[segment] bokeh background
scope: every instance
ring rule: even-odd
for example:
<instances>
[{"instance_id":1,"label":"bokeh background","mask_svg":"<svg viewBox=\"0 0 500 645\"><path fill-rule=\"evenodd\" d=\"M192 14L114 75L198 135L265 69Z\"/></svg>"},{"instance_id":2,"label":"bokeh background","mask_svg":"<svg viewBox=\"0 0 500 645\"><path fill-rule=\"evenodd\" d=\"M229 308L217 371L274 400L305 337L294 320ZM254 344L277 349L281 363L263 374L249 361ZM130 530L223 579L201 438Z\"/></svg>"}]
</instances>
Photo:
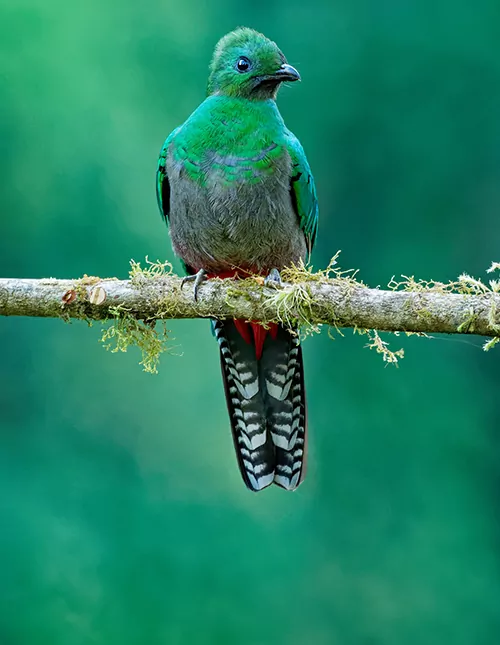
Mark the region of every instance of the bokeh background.
<instances>
[{"instance_id":1,"label":"bokeh background","mask_svg":"<svg viewBox=\"0 0 500 645\"><path fill-rule=\"evenodd\" d=\"M109 354L99 344L100 329L51 320L0 319L0 645L286 644L344 645L497 644L500 636L500 353L482 353L480 338L390 338L393 350L404 346L407 355L398 369L388 367L351 332L333 342L324 334L306 341L304 349L310 409L310 466L306 481L294 495L275 488L253 496L242 485L234 456L219 373L218 351L206 321L171 322L174 354L164 356L157 377L141 372L138 353ZM255 27L277 41L304 81L282 91L278 102L287 123L303 142L317 181L321 210L320 234L313 262L322 268L339 248L343 268L357 268L368 285L383 285L399 273L448 281L463 271L482 277L492 260L500 261L500 6L497 0L383 0L258 0L70 2L51 0L3 0L0 12L0 276L21 277L127 276L129 258L173 259L167 234L157 211L154 192L156 157L165 136L203 100L209 59L217 38L240 24Z\"/></svg>"}]
</instances>

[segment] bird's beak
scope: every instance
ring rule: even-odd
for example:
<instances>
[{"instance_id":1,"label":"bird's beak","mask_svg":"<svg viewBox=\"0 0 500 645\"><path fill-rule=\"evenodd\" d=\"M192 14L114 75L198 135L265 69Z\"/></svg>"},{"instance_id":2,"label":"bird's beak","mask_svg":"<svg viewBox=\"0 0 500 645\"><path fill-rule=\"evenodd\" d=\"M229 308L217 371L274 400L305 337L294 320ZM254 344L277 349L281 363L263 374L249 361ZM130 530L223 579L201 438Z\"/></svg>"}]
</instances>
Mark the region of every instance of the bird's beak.
<instances>
[{"instance_id":1,"label":"bird's beak","mask_svg":"<svg viewBox=\"0 0 500 645\"><path fill-rule=\"evenodd\" d=\"M280 81L286 81L291 82L296 81L300 81L301 79L299 72L292 66L288 64L284 64L274 73L276 74L272 75Z\"/></svg>"}]
</instances>

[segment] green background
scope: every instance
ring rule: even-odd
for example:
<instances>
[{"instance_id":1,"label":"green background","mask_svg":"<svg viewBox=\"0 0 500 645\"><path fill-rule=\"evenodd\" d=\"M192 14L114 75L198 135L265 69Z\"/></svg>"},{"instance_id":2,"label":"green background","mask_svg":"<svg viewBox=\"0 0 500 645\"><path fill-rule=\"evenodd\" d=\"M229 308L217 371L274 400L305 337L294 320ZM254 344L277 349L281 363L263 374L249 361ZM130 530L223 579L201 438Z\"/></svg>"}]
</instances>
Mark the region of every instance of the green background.
<instances>
[{"instance_id":1,"label":"green background","mask_svg":"<svg viewBox=\"0 0 500 645\"><path fill-rule=\"evenodd\" d=\"M351 332L332 342L325 333L304 343L310 417L310 460L307 480L295 494L273 488L254 496L242 484L234 456L219 373L218 351L206 321L171 322L175 354L163 356L158 377L141 372L138 353L109 354L98 344L99 329L52 320L0 319L0 645L148 644L437 645L497 644L500 636L500 351L481 352L481 338L390 338L392 348L406 347L400 369L388 367ZM278 102L287 123L303 142L316 178L321 210L320 234L313 262L322 268L339 248L343 268L360 268L360 277L372 286L387 284L394 273L448 281L464 271L480 277L493 260L500 260L500 6L497 0L373 0L119 1L3 0L0 16L0 276L21 277L127 276L129 258L174 258L155 203L154 177L157 155L165 136L203 100L209 59L217 38L240 24L255 27L277 41L304 81L282 91Z\"/></svg>"}]
</instances>

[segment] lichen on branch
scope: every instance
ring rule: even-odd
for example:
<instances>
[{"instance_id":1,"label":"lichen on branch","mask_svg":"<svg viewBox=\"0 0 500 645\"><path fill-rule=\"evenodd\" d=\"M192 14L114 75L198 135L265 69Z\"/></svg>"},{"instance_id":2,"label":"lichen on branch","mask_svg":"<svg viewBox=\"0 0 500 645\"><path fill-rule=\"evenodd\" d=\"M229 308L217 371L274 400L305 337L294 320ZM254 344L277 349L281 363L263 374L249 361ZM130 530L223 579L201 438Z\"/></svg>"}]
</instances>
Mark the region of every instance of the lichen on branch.
<instances>
[{"instance_id":1,"label":"lichen on branch","mask_svg":"<svg viewBox=\"0 0 500 645\"><path fill-rule=\"evenodd\" d=\"M106 349L113 353L126 352L131 347L137 347L141 352L142 358L140 364L145 372L157 374L161 354L168 349L168 333L165 320L154 320L146 321L135 318L123 307L115 307L110 312L115 316L110 325L104 326L100 340Z\"/></svg>"},{"instance_id":2,"label":"lichen on branch","mask_svg":"<svg viewBox=\"0 0 500 645\"><path fill-rule=\"evenodd\" d=\"M303 336L319 331L324 324L332 330L351 328L368 336L368 347L375 349L389 363L395 363L403 356L401 351L391 351L379 335L378 331L413 333L424 335L437 333L458 334L475 334L488 337L483 349L488 350L500 341L500 280L491 279L487 283L466 274L448 283L421 280L406 276L391 279L387 289L370 289L358 277L356 271L342 271L337 265L338 253L325 270L314 272L311 267L301 264L282 270L283 288L275 290L265 286L260 275L240 280L214 278L201 285L197 301L190 286L181 287L181 279L174 274L168 262L146 262L145 267L132 261L129 280L88 276L75 280L38 279L0 279L0 315L72 318L94 321L110 321L110 327L104 331L103 341L115 351L125 351L131 345L138 345L143 353L142 364L147 371L155 371L160 353L164 350L166 339L164 324L158 329L157 322L178 318L238 318L261 322L264 326L276 321L299 331ZM488 272L500 271L500 263L493 262Z\"/></svg>"}]
</instances>

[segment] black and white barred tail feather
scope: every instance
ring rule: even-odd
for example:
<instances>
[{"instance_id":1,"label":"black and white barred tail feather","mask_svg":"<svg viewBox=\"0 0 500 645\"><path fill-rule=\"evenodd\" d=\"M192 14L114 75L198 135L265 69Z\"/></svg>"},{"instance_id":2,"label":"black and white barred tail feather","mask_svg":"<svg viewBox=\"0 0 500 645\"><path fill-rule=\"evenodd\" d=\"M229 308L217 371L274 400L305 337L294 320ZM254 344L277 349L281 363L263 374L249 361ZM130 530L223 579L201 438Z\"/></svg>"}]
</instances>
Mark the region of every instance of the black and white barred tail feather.
<instances>
[{"instance_id":1,"label":"black and white barred tail feather","mask_svg":"<svg viewBox=\"0 0 500 645\"><path fill-rule=\"evenodd\" d=\"M261 378L265 386L264 391L266 407L267 427L271 434L275 450L275 468L274 483L286 489L293 490L299 485L305 475L307 428L307 414L302 353L298 338L280 325L275 339L267 336L259 366Z\"/></svg>"},{"instance_id":2,"label":"black and white barred tail feather","mask_svg":"<svg viewBox=\"0 0 500 645\"><path fill-rule=\"evenodd\" d=\"M280 326L274 339L268 334L265 340L261 359L257 360L254 345L246 342L241 336L232 320L213 322L214 332L219 343L223 378L234 443L241 472L246 485L251 490L258 491L274 483L291 491L299 485L305 474L306 440L307 417L303 373L302 354L298 339Z\"/></svg>"}]
</instances>

